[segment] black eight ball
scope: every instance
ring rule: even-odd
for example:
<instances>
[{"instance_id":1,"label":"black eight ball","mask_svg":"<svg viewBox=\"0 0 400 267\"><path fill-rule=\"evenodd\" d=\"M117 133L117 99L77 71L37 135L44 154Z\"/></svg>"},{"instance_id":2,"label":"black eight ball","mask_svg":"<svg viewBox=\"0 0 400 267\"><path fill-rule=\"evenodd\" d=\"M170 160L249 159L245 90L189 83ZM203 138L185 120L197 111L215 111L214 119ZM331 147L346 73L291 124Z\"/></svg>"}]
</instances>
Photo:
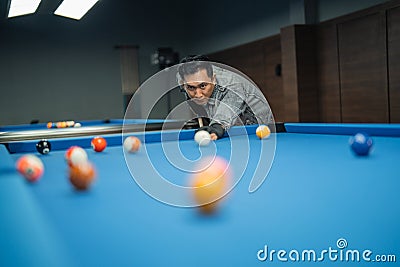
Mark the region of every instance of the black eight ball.
<instances>
[{"instance_id":1,"label":"black eight ball","mask_svg":"<svg viewBox=\"0 0 400 267\"><path fill-rule=\"evenodd\" d=\"M48 143L48 141L44 139L40 141L36 144L36 147L37 151L41 154L48 154L51 150L51 145L49 141Z\"/></svg>"}]
</instances>

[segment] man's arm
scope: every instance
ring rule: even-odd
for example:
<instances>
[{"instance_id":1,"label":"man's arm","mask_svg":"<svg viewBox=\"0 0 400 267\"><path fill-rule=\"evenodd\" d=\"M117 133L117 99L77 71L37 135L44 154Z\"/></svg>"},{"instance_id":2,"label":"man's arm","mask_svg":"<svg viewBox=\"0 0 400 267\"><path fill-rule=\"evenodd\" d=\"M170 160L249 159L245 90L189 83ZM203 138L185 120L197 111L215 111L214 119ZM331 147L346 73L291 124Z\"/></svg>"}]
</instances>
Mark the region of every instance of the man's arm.
<instances>
[{"instance_id":1,"label":"man's arm","mask_svg":"<svg viewBox=\"0 0 400 267\"><path fill-rule=\"evenodd\" d=\"M210 125L208 126L201 127L197 130L205 130L211 134L211 139L215 140L224 136L225 131L229 129L236 122L240 115L243 111L245 107L244 92L240 84L232 85L233 90L225 88L219 89L220 91L216 94L215 103L215 111L212 115Z\"/></svg>"},{"instance_id":2,"label":"man's arm","mask_svg":"<svg viewBox=\"0 0 400 267\"><path fill-rule=\"evenodd\" d=\"M218 93L216 97L215 104L216 108L214 113L211 119L210 126L216 123L222 126L226 130L235 124L239 118L239 115L245 110L246 106L245 97L245 93L243 88L241 84L232 84L229 88L225 88L223 92Z\"/></svg>"}]
</instances>

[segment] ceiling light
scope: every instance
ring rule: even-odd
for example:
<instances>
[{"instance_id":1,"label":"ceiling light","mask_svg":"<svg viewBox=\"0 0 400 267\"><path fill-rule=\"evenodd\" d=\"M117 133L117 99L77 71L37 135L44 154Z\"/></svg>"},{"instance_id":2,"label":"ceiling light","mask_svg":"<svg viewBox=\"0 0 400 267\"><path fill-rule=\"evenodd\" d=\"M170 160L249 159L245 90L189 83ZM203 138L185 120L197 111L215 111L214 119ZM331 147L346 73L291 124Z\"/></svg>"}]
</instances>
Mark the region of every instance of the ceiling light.
<instances>
[{"instance_id":1,"label":"ceiling light","mask_svg":"<svg viewBox=\"0 0 400 267\"><path fill-rule=\"evenodd\" d=\"M74 19L79 20L95 5L98 0L64 0L57 9L54 13L56 15L62 16Z\"/></svg>"},{"instance_id":2,"label":"ceiling light","mask_svg":"<svg viewBox=\"0 0 400 267\"><path fill-rule=\"evenodd\" d=\"M8 16L8 18L24 15L35 13L41 1L42 0L12 0L10 6Z\"/></svg>"}]
</instances>

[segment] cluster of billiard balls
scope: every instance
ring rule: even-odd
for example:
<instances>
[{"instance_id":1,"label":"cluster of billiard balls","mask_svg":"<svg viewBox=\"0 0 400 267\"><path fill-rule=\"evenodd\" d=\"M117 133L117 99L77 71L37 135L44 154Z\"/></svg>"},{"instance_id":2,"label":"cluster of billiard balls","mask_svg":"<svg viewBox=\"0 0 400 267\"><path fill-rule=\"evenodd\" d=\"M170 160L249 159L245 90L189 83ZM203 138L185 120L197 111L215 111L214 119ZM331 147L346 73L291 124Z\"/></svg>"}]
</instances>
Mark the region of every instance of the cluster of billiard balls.
<instances>
[{"instance_id":1,"label":"cluster of billiard balls","mask_svg":"<svg viewBox=\"0 0 400 267\"><path fill-rule=\"evenodd\" d=\"M69 180L76 190L84 190L88 189L95 179L96 175L96 171L93 163L89 161L86 151L81 146L72 146L65 152L65 159L68 165L68 172ZM25 177L28 182L37 182L44 174L44 166L42 160L34 154L28 154L19 158L16 163L16 170ZM126 151L133 154L139 150L141 142L136 136L129 136L124 141L123 145ZM99 136L93 138L91 141L91 145L94 151L101 152L108 146L105 138ZM41 140L36 144L36 148L39 153L43 155L50 153L51 149L51 143L47 140Z\"/></svg>"},{"instance_id":2,"label":"cluster of billiard balls","mask_svg":"<svg viewBox=\"0 0 400 267\"><path fill-rule=\"evenodd\" d=\"M71 121L61 121L57 122L48 122L47 124L47 128L62 128L77 127L81 127L81 124L79 122Z\"/></svg>"}]
</instances>

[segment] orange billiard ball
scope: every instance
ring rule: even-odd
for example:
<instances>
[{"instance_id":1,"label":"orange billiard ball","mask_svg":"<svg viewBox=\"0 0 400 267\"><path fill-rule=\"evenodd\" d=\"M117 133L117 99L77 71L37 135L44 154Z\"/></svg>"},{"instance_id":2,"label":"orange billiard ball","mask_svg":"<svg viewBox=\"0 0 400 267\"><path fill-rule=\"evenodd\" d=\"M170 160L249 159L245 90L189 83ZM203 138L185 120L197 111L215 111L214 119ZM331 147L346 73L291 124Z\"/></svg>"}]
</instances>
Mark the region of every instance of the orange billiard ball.
<instances>
[{"instance_id":1,"label":"orange billiard ball","mask_svg":"<svg viewBox=\"0 0 400 267\"><path fill-rule=\"evenodd\" d=\"M130 136L126 138L123 143L124 150L128 151L126 152L134 153L138 151L141 145L141 143L140 139L134 136Z\"/></svg>"},{"instance_id":2,"label":"orange billiard ball","mask_svg":"<svg viewBox=\"0 0 400 267\"><path fill-rule=\"evenodd\" d=\"M17 160L16 164L16 168L19 173L24 176L27 181L31 182L35 182L39 180L42 176L44 172L44 166L42 162L37 156L30 154L21 157Z\"/></svg>"},{"instance_id":3,"label":"orange billiard ball","mask_svg":"<svg viewBox=\"0 0 400 267\"><path fill-rule=\"evenodd\" d=\"M260 139L264 139L269 137L271 133L271 132L268 126L264 125L259 125L261 126L258 126L256 130L256 134Z\"/></svg>"},{"instance_id":4,"label":"orange billiard ball","mask_svg":"<svg viewBox=\"0 0 400 267\"><path fill-rule=\"evenodd\" d=\"M86 162L81 164L75 165L70 166L69 171L69 180L76 190L82 191L83 190L87 190L91 185L95 179L96 175L96 172L94 167L93 164L88 161Z\"/></svg>"},{"instance_id":5,"label":"orange billiard ball","mask_svg":"<svg viewBox=\"0 0 400 267\"><path fill-rule=\"evenodd\" d=\"M99 152L101 152L106 148L107 144L106 140L102 137L98 136L96 137L94 137L91 142L91 145L94 151Z\"/></svg>"},{"instance_id":6,"label":"orange billiard ball","mask_svg":"<svg viewBox=\"0 0 400 267\"><path fill-rule=\"evenodd\" d=\"M223 158L216 156L215 158L207 157L200 162L196 167L196 169L190 180L190 185L192 188L192 192L194 200L199 207L199 211L206 214L210 214L216 211L221 200L227 192L228 188L231 183L231 173L228 162Z\"/></svg>"},{"instance_id":7,"label":"orange billiard ball","mask_svg":"<svg viewBox=\"0 0 400 267\"><path fill-rule=\"evenodd\" d=\"M71 146L65 153L65 159L67 162L69 166L78 165L84 163L88 161L88 156L85 150L82 148L78 146Z\"/></svg>"}]
</instances>

